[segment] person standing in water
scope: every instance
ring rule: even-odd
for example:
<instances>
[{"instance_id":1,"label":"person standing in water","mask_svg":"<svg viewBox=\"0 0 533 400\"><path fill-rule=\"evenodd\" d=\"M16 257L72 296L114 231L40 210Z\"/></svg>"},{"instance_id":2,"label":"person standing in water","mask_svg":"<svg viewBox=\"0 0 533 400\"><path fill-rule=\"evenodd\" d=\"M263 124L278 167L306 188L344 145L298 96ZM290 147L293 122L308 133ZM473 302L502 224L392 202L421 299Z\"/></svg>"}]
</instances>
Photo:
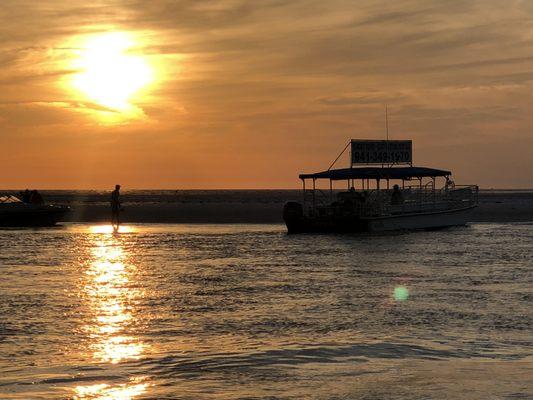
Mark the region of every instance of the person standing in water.
<instances>
[{"instance_id":1,"label":"person standing in water","mask_svg":"<svg viewBox=\"0 0 533 400\"><path fill-rule=\"evenodd\" d=\"M121 186L117 184L115 187L115 189L111 194L111 222L115 230L118 230L120 223L120 213L121 209L120 198L120 190Z\"/></svg>"}]
</instances>

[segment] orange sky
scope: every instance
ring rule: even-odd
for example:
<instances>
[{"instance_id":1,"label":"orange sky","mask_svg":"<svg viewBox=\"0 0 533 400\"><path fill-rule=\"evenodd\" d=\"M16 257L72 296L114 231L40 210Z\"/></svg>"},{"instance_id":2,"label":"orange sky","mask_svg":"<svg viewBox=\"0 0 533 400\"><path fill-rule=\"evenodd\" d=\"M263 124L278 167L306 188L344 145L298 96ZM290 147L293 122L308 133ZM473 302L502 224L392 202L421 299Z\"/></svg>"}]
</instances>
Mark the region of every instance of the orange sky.
<instances>
[{"instance_id":1,"label":"orange sky","mask_svg":"<svg viewBox=\"0 0 533 400\"><path fill-rule=\"evenodd\" d=\"M3 170L0 176L0 188L108 188L118 182L127 188L298 188L298 173L326 169L350 138L384 138L384 104L388 104L391 139L413 139L415 164L453 170L458 182L498 188L533 188L533 3L526 1L452 1L422 0L396 1L294 0L290 1L186 0L45 1L3 0L0 10L0 145ZM85 67L78 61L87 50L87 39L117 32L127 34L134 42L124 53L149 65L154 79L129 97L132 114L116 109L72 86L72 81ZM110 88L121 75L120 71L107 84Z\"/></svg>"}]
</instances>

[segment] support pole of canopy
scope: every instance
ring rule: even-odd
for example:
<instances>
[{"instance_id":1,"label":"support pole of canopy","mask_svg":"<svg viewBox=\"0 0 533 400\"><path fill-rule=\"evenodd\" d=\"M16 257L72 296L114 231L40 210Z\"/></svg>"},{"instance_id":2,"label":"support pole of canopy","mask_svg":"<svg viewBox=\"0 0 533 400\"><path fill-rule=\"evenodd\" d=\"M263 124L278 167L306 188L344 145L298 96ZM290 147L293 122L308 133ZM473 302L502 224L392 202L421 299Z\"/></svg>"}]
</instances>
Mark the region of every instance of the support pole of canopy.
<instances>
[{"instance_id":1,"label":"support pole of canopy","mask_svg":"<svg viewBox=\"0 0 533 400\"><path fill-rule=\"evenodd\" d=\"M332 181L331 179L329 180L330 186L330 202L333 202L333 188Z\"/></svg>"},{"instance_id":2,"label":"support pole of canopy","mask_svg":"<svg viewBox=\"0 0 533 400\"><path fill-rule=\"evenodd\" d=\"M305 209L306 197L305 192L306 190L305 179L302 179L303 193L303 199L302 204L304 211Z\"/></svg>"},{"instance_id":3,"label":"support pole of canopy","mask_svg":"<svg viewBox=\"0 0 533 400\"><path fill-rule=\"evenodd\" d=\"M420 176L419 181L419 203L420 209L422 206L423 195L422 190L422 179Z\"/></svg>"},{"instance_id":4,"label":"support pole of canopy","mask_svg":"<svg viewBox=\"0 0 533 400\"><path fill-rule=\"evenodd\" d=\"M313 178L313 192L312 196L313 204L313 214L315 211L316 204L315 197L315 192L316 186L315 184L316 180L317 179Z\"/></svg>"},{"instance_id":5,"label":"support pole of canopy","mask_svg":"<svg viewBox=\"0 0 533 400\"><path fill-rule=\"evenodd\" d=\"M432 177L432 198L434 205L436 201L435 191L436 181L436 177Z\"/></svg>"},{"instance_id":6,"label":"support pole of canopy","mask_svg":"<svg viewBox=\"0 0 533 400\"><path fill-rule=\"evenodd\" d=\"M377 196L378 200L378 204L380 212L380 215L382 212L382 204L383 204L381 200L380 182L380 179L376 179Z\"/></svg>"}]
</instances>

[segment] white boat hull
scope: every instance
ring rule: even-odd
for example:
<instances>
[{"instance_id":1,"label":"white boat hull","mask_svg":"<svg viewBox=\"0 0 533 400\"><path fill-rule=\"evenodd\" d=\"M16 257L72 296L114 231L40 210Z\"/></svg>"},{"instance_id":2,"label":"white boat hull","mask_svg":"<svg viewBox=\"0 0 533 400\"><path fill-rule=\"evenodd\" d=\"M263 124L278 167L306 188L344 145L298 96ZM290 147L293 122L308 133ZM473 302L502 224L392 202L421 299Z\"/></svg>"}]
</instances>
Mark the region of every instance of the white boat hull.
<instances>
[{"instance_id":1,"label":"white boat hull","mask_svg":"<svg viewBox=\"0 0 533 400\"><path fill-rule=\"evenodd\" d=\"M466 225L469 219L471 213L474 207L468 207L466 208L422 213L404 214L386 216L366 219L368 231L373 232L424 229L436 229L454 226Z\"/></svg>"}]
</instances>

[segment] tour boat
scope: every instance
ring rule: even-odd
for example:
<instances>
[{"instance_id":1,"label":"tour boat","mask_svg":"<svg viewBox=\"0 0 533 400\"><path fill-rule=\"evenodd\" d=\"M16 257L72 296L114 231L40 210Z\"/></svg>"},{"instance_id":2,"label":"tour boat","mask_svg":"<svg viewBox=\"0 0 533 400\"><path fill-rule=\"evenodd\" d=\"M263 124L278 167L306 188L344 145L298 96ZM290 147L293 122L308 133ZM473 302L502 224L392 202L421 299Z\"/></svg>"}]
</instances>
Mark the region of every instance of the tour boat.
<instances>
[{"instance_id":1,"label":"tour boat","mask_svg":"<svg viewBox=\"0 0 533 400\"><path fill-rule=\"evenodd\" d=\"M36 204L26 203L14 196L9 195L0 197L0 226L7 227L33 227L54 226L71 209L66 206L43 204Z\"/></svg>"},{"instance_id":2,"label":"tour boat","mask_svg":"<svg viewBox=\"0 0 533 400\"><path fill-rule=\"evenodd\" d=\"M466 225L472 210L478 205L478 185L455 185L451 179L452 172L446 170L412 166L412 141L389 141L351 140L351 163L349 168L331 169L321 172L298 175L303 185L302 202L288 202L283 208L283 217L289 233L316 232L370 232L443 228L453 226ZM329 181L329 188L319 189L317 183L322 180ZM334 189L334 182L344 182L344 190ZM306 184L310 179L312 186L309 190ZM378 166L370 164L382 164Z\"/></svg>"}]
</instances>

